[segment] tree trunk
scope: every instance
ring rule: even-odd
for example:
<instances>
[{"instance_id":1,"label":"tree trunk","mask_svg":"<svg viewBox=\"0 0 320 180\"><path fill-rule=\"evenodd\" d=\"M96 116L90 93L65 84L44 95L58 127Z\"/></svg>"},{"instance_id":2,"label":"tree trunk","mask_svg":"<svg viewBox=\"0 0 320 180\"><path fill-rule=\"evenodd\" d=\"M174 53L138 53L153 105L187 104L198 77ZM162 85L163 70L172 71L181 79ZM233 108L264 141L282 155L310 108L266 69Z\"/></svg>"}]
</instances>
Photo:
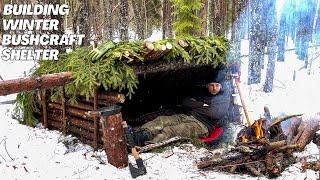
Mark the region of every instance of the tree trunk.
<instances>
[{"instance_id":1,"label":"tree trunk","mask_svg":"<svg viewBox=\"0 0 320 180\"><path fill-rule=\"evenodd\" d=\"M222 1L225 1L223 0L212 0L211 8L212 18L211 22L212 33L219 36L223 34L223 26L222 19L223 21L222 15L222 11L221 13L222 7Z\"/></svg>"},{"instance_id":2,"label":"tree trunk","mask_svg":"<svg viewBox=\"0 0 320 180\"><path fill-rule=\"evenodd\" d=\"M80 3L80 9L78 18L79 32L81 34L85 34L85 37L83 41L83 46L88 46L90 45L91 35L91 28L89 20L89 1L87 0L81 0Z\"/></svg>"},{"instance_id":3,"label":"tree trunk","mask_svg":"<svg viewBox=\"0 0 320 180\"><path fill-rule=\"evenodd\" d=\"M129 39L128 32L129 23L128 18L128 1L126 0L120 0L120 22L119 20L120 26L120 38L123 42L124 41Z\"/></svg>"},{"instance_id":4,"label":"tree trunk","mask_svg":"<svg viewBox=\"0 0 320 180\"><path fill-rule=\"evenodd\" d=\"M3 28L3 12L2 12L4 8L4 0L0 0L0 11L1 9L0 18L0 40L2 43L2 37L4 33Z\"/></svg>"},{"instance_id":5,"label":"tree trunk","mask_svg":"<svg viewBox=\"0 0 320 180\"><path fill-rule=\"evenodd\" d=\"M202 18L201 29L201 34L202 36L206 36L207 34L207 28L208 30L207 26L208 16L208 12L209 0L202 0L203 6L203 7L200 12L200 17Z\"/></svg>"},{"instance_id":6,"label":"tree trunk","mask_svg":"<svg viewBox=\"0 0 320 180\"><path fill-rule=\"evenodd\" d=\"M167 8L169 0L163 0L162 7L162 37L164 40L167 36L168 24L167 19L168 21L168 8Z\"/></svg>"},{"instance_id":7,"label":"tree trunk","mask_svg":"<svg viewBox=\"0 0 320 180\"><path fill-rule=\"evenodd\" d=\"M282 62L284 62L285 58L285 45L286 29L286 17L283 15L282 15L280 20L279 29L279 35L277 43L278 49L277 61Z\"/></svg>"},{"instance_id":8,"label":"tree trunk","mask_svg":"<svg viewBox=\"0 0 320 180\"><path fill-rule=\"evenodd\" d=\"M260 83L261 79L262 60L264 57L264 48L262 44L263 42L263 32L261 28L262 18L262 2L259 0L252 0L251 4L250 15L251 19L250 20L250 35L249 60L248 85L253 84Z\"/></svg>"},{"instance_id":9,"label":"tree trunk","mask_svg":"<svg viewBox=\"0 0 320 180\"><path fill-rule=\"evenodd\" d=\"M167 20L167 26L168 24L167 29L168 27L167 32L167 37L169 38L173 38L173 14L172 16L173 9L171 0L169 0L167 4L167 11L168 15Z\"/></svg>"},{"instance_id":10,"label":"tree trunk","mask_svg":"<svg viewBox=\"0 0 320 180\"><path fill-rule=\"evenodd\" d=\"M112 0L104 0L105 14L106 20L105 25L104 29L105 27L105 31L106 37L104 37L108 40L113 40L114 31L114 27L113 18L112 18L114 14L113 7L114 9L114 1Z\"/></svg>"},{"instance_id":11,"label":"tree trunk","mask_svg":"<svg viewBox=\"0 0 320 180\"><path fill-rule=\"evenodd\" d=\"M41 76L39 77L34 77L17 79L4 81L0 82L0 96L3 96L16 93L38 89L47 89L59 86L62 86L71 82L72 82L72 73L70 72L62 72L64 73L59 73Z\"/></svg>"},{"instance_id":12,"label":"tree trunk","mask_svg":"<svg viewBox=\"0 0 320 180\"><path fill-rule=\"evenodd\" d=\"M269 7L266 13L267 14L268 14L266 22L266 28L265 33L266 31L266 37L268 57L268 65L267 69L266 78L264 86L264 92L272 92L275 69L276 54L277 48L277 29L276 20L277 22L275 15L276 15L276 11L275 2L272 1L274 0L268 0L264 2L267 6L265 8Z\"/></svg>"},{"instance_id":13,"label":"tree trunk","mask_svg":"<svg viewBox=\"0 0 320 180\"><path fill-rule=\"evenodd\" d=\"M133 8L135 23L136 27L136 31L139 40L144 39L146 38L145 31L145 24L143 16L143 8L142 6L143 4L141 0L131 0Z\"/></svg>"}]
</instances>

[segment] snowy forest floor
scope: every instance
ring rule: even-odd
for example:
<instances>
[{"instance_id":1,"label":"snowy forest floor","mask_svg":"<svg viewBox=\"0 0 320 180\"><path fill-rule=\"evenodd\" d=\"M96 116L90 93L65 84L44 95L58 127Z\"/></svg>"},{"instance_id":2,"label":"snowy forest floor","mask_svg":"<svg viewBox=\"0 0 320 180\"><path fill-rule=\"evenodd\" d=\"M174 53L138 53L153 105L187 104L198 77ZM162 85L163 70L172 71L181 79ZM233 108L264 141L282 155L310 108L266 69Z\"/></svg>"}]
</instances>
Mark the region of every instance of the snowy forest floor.
<instances>
[{"instance_id":1,"label":"snowy forest floor","mask_svg":"<svg viewBox=\"0 0 320 180\"><path fill-rule=\"evenodd\" d=\"M65 137L59 131L49 131L41 127L33 128L22 125L11 117L13 105L0 105L0 179L7 180L16 179L20 180L31 179L94 179L98 180L107 179L130 179L129 168L118 169L108 164L103 164L105 161L105 151L94 152L91 147L80 143L76 143L71 146L66 147L65 142L72 141L73 138L69 136ZM262 90L262 84L248 86L244 85L242 86L251 119L258 119L263 113L263 107L268 106L272 114L276 116L282 113L290 114L303 113L307 116L320 111L320 58L314 61L312 69L309 76L306 70L297 71L304 65L302 61L297 60L293 50L286 53L286 62L277 62L274 87L274 92L266 94ZM211 152L203 148L199 149L190 144L182 144L184 145L170 147L165 151L161 153L145 153L141 155L145 162L147 170L147 174L136 179L253 179L257 179L246 175L236 175L213 171L200 171L194 166L195 161L205 156ZM4 80L21 77L23 71L27 71L34 65L33 62L10 62L0 61L0 74ZM278 179L320 179L319 172L308 170L302 174L301 169L301 161L286 169ZM310 143L303 152L294 154L302 159L320 159L319 148L314 143ZM242 83L246 84L246 76L248 59L243 57L242 72ZM4 97L0 97L0 102L5 100L14 99L15 95L12 95ZM296 80L293 81L293 70L297 70ZM247 48L241 50L246 54ZM224 149L217 149L216 151L221 151ZM259 179L267 179L264 176ZM133 162L132 156L130 159Z\"/></svg>"}]
</instances>

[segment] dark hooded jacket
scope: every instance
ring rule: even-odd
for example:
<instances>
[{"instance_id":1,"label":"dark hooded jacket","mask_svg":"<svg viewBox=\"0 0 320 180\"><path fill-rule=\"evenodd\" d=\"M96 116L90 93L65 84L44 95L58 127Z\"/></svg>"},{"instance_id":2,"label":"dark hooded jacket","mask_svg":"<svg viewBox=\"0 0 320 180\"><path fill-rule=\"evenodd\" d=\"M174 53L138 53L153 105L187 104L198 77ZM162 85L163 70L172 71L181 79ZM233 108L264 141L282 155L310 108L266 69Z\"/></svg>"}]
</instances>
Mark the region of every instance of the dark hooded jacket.
<instances>
[{"instance_id":1,"label":"dark hooded jacket","mask_svg":"<svg viewBox=\"0 0 320 180\"><path fill-rule=\"evenodd\" d=\"M221 89L219 93L215 95L213 95L208 92L206 95L198 97L192 98L187 98L183 100L182 104L185 109L187 113L193 116L198 120L204 124L205 124L209 131L210 134L214 128L222 126L228 114L228 110L230 105L231 99L231 92L232 94L230 82L226 81L220 82L221 86L222 85Z\"/></svg>"}]
</instances>

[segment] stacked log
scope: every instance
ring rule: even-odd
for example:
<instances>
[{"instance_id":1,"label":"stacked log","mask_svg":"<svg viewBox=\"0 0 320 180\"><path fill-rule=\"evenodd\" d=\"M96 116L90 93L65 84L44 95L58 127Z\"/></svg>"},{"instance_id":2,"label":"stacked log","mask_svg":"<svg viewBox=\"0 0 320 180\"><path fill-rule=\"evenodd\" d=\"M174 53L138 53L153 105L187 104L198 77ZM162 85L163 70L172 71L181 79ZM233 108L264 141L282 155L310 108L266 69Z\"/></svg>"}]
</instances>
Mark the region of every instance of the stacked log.
<instances>
[{"instance_id":1,"label":"stacked log","mask_svg":"<svg viewBox=\"0 0 320 180\"><path fill-rule=\"evenodd\" d=\"M171 43L167 43L165 44L159 45L156 47L150 42L146 42L145 45L144 45L147 50L147 53L146 53L144 58L146 62L151 61L158 60L160 59L168 53L173 47Z\"/></svg>"},{"instance_id":2,"label":"stacked log","mask_svg":"<svg viewBox=\"0 0 320 180\"><path fill-rule=\"evenodd\" d=\"M87 112L98 109L99 107L103 107L109 104L122 103L124 102L124 95L117 93L112 92L104 94L97 92L96 100L92 99L87 99L79 95L79 99L76 104L62 103L67 100L59 100L55 102L51 101L47 101L46 106L47 106L46 111L48 118L48 128L50 129L57 130L72 134L79 138L82 141L92 146L96 149L103 146L102 135L103 137L102 127L98 117L92 116L88 116ZM94 101L96 101L97 106L94 106ZM44 112L42 112L41 115L42 117ZM65 115L63 114L65 109Z\"/></svg>"}]
</instances>

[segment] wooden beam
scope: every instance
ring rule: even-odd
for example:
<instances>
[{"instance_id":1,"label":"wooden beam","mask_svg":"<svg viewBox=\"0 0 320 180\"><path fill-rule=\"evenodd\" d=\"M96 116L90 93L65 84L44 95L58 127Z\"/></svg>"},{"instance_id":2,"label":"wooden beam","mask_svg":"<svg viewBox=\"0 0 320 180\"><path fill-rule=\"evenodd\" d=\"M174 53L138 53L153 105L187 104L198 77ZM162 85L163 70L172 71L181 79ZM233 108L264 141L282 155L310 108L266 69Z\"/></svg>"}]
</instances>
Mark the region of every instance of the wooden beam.
<instances>
[{"instance_id":1,"label":"wooden beam","mask_svg":"<svg viewBox=\"0 0 320 180\"><path fill-rule=\"evenodd\" d=\"M0 83L0 96L5 96L11 94L39 89L46 89L65 85L71 82L72 82L72 73L70 72L61 72L63 73L58 73L40 76L41 77L33 77L16 79L12 80L2 81Z\"/></svg>"}]
</instances>

